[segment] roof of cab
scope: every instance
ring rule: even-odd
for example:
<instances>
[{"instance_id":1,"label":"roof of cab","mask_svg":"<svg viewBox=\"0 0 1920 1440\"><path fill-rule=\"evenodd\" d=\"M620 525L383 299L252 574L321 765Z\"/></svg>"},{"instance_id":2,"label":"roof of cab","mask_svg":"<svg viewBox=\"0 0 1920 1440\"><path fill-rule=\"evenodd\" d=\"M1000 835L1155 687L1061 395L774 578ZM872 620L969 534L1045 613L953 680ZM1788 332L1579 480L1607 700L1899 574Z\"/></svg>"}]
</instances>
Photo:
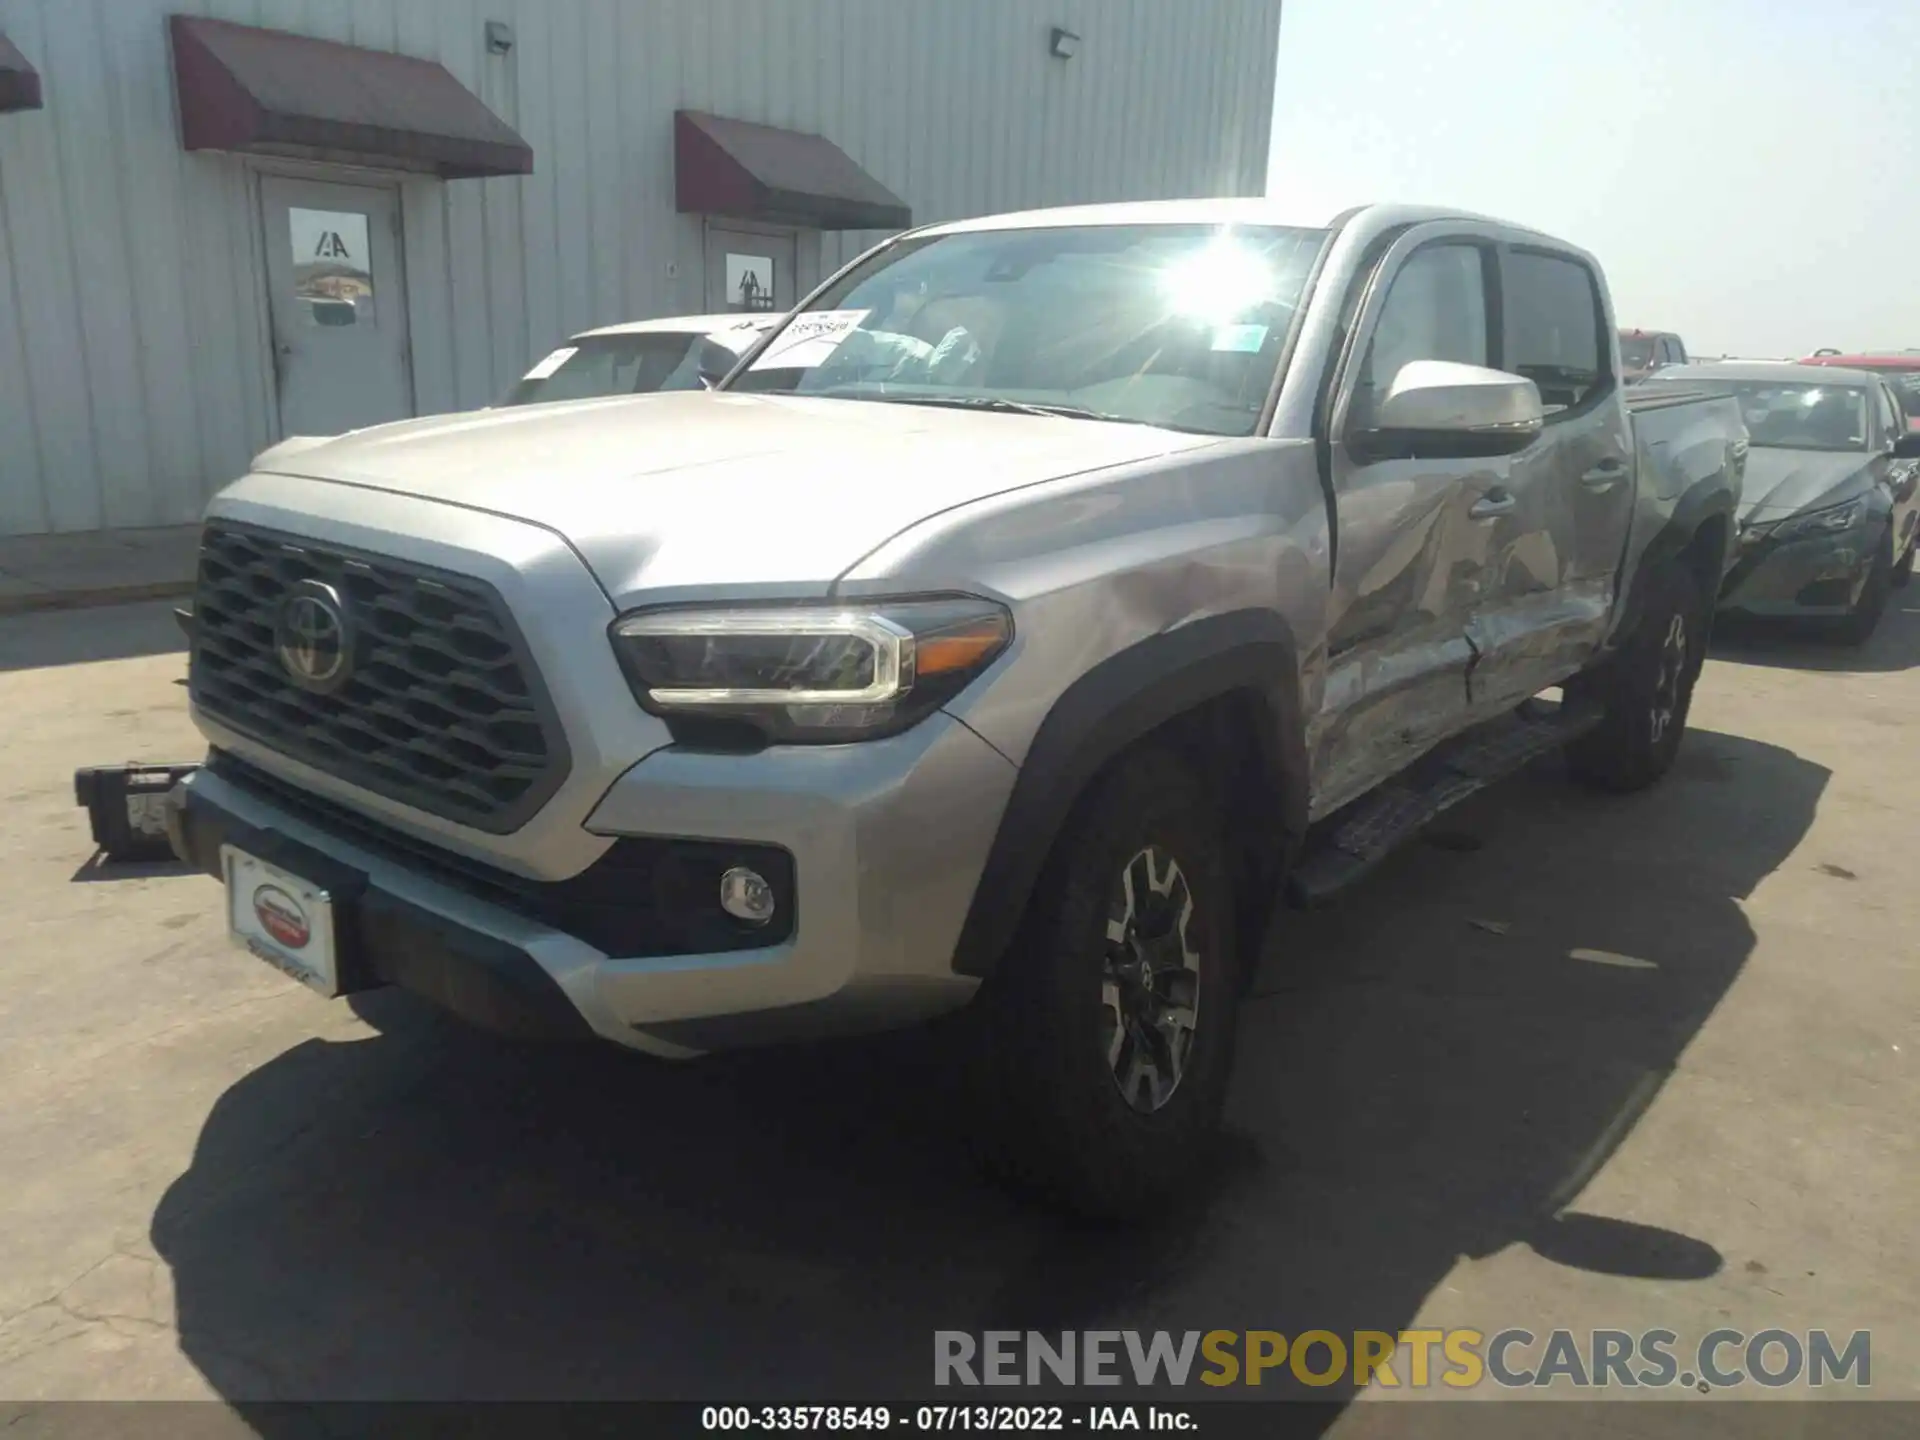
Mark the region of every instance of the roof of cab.
<instances>
[{"instance_id":1,"label":"roof of cab","mask_svg":"<svg viewBox=\"0 0 1920 1440\"><path fill-rule=\"evenodd\" d=\"M1376 204L1353 207L1336 213L1283 196L1140 201L1049 208L970 218L930 225L910 233L917 235L938 235L1014 229L1055 228L1073 226L1173 224L1269 226L1330 230L1364 216L1373 225L1396 225L1448 219L1473 221L1536 233L1512 222L1459 209L1418 205Z\"/></svg>"},{"instance_id":2,"label":"roof of cab","mask_svg":"<svg viewBox=\"0 0 1920 1440\"><path fill-rule=\"evenodd\" d=\"M767 328L784 317L783 313L736 313L661 317L653 319L612 324L578 332L568 338L574 340L611 335L663 333L709 334L736 328Z\"/></svg>"}]
</instances>

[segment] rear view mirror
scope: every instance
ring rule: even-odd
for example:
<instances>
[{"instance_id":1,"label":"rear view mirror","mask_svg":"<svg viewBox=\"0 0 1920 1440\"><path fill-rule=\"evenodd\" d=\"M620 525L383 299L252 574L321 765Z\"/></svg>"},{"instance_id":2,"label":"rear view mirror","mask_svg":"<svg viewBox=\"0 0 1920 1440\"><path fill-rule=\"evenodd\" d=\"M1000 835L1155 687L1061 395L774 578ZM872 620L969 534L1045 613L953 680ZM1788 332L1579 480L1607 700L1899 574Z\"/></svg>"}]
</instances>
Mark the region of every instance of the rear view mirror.
<instances>
[{"instance_id":1,"label":"rear view mirror","mask_svg":"<svg viewBox=\"0 0 1920 1440\"><path fill-rule=\"evenodd\" d=\"M1892 446L1892 457L1900 459L1920 459L1920 431L1911 431L1895 436Z\"/></svg>"},{"instance_id":2,"label":"rear view mirror","mask_svg":"<svg viewBox=\"0 0 1920 1440\"><path fill-rule=\"evenodd\" d=\"M1541 433L1545 413L1537 386L1526 377L1482 367L1446 361L1420 360L1402 365L1378 406L1369 448L1425 458L1500 456L1523 450Z\"/></svg>"}]
</instances>

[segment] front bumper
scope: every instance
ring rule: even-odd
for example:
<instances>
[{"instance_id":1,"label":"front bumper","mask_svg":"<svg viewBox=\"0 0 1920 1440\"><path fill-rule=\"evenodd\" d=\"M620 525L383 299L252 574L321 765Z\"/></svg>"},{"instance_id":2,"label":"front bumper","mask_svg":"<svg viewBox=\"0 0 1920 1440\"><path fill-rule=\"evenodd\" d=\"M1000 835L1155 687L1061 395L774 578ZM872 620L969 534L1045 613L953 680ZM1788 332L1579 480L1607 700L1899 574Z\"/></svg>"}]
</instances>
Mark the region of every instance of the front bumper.
<instances>
[{"instance_id":1,"label":"front bumper","mask_svg":"<svg viewBox=\"0 0 1920 1440\"><path fill-rule=\"evenodd\" d=\"M613 843L597 864L558 883L510 875L434 847L255 767L216 758L176 789L169 819L176 849L198 868L218 876L226 843L326 887L336 900L343 990L397 984L489 1029L530 1037L600 1037L669 1058L766 1042L869 1031L913 1023L966 1003L978 982L952 972L952 953L1016 773L1014 767L963 724L941 713L902 735L862 745L772 748L750 756L661 749L630 768L601 799L586 828ZM735 849L747 857L790 856L790 868L774 877L786 911L762 945L715 928L709 872ZM675 887L660 881L652 857L665 854L677 868ZM607 866L624 853L640 867L608 877Z\"/></svg>"},{"instance_id":2,"label":"front bumper","mask_svg":"<svg viewBox=\"0 0 1920 1440\"><path fill-rule=\"evenodd\" d=\"M1872 567L1878 530L1872 523L1861 523L1837 534L1811 536L1779 542L1768 537L1750 541L1744 539L1720 592L1719 611L1768 618L1844 615L1853 607Z\"/></svg>"}]
</instances>

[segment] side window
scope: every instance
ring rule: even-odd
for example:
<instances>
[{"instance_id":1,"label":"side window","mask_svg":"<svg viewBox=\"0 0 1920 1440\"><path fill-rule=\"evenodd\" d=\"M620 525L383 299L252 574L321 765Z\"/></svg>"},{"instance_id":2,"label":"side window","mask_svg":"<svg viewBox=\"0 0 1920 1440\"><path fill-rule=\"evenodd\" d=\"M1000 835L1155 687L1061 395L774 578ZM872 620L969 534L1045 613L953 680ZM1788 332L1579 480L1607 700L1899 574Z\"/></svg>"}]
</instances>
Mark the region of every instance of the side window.
<instances>
[{"instance_id":1,"label":"side window","mask_svg":"<svg viewBox=\"0 0 1920 1440\"><path fill-rule=\"evenodd\" d=\"M1669 346L1673 363L1680 364L1687 364L1687 356L1684 345L1678 336L1669 337Z\"/></svg>"},{"instance_id":2,"label":"side window","mask_svg":"<svg viewBox=\"0 0 1920 1440\"><path fill-rule=\"evenodd\" d=\"M1681 357L1678 352L1677 343L1670 337L1662 337L1660 344L1660 362L1663 366L1680 363Z\"/></svg>"},{"instance_id":3,"label":"side window","mask_svg":"<svg viewBox=\"0 0 1920 1440\"><path fill-rule=\"evenodd\" d=\"M1394 276L1363 356L1350 413L1354 429L1370 429L1376 404L1385 395L1402 366L1414 360L1441 360L1485 366L1491 362L1487 295L1481 249L1473 244L1442 242L1415 251Z\"/></svg>"},{"instance_id":4,"label":"side window","mask_svg":"<svg viewBox=\"0 0 1920 1440\"><path fill-rule=\"evenodd\" d=\"M1610 360L1599 323L1600 307L1596 283L1585 265L1566 257L1516 249L1505 256L1503 293L1506 319L1506 369L1536 381L1550 424L1555 411L1574 408L1596 395L1610 382Z\"/></svg>"},{"instance_id":5,"label":"side window","mask_svg":"<svg viewBox=\"0 0 1920 1440\"><path fill-rule=\"evenodd\" d=\"M1905 430L1901 409L1885 384L1876 384L1874 388L1879 412L1882 443L1889 443Z\"/></svg>"}]
</instances>

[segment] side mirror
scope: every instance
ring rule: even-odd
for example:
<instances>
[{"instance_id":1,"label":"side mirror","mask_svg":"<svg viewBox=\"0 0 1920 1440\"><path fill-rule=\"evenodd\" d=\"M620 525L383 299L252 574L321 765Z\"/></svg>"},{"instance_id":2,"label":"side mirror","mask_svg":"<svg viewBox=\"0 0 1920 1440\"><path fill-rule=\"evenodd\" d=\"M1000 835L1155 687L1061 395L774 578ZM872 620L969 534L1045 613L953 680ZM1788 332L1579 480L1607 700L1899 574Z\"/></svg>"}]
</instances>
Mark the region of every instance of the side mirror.
<instances>
[{"instance_id":1,"label":"side mirror","mask_svg":"<svg viewBox=\"0 0 1920 1440\"><path fill-rule=\"evenodd\" d=\"M1920 431L1909 431L1896 436L1893 441L1891 451L1893 458L1907 460L1920 458Z\"/></svg>"},{"instance_id":2,"label":"side mirror","mask_svg":"<svg viewBox=\"0 0 1920 1440\"><path fill-rule=\"evenodd\" d=\"M1378 405L1368 447L1394 455L1428 458L1467 458L1511 455L1529 446L1543 430L1545 412L1536 384L1523 376L1472 365L1422 359L1402 366Z\"/></svg>"}]
</instances>

